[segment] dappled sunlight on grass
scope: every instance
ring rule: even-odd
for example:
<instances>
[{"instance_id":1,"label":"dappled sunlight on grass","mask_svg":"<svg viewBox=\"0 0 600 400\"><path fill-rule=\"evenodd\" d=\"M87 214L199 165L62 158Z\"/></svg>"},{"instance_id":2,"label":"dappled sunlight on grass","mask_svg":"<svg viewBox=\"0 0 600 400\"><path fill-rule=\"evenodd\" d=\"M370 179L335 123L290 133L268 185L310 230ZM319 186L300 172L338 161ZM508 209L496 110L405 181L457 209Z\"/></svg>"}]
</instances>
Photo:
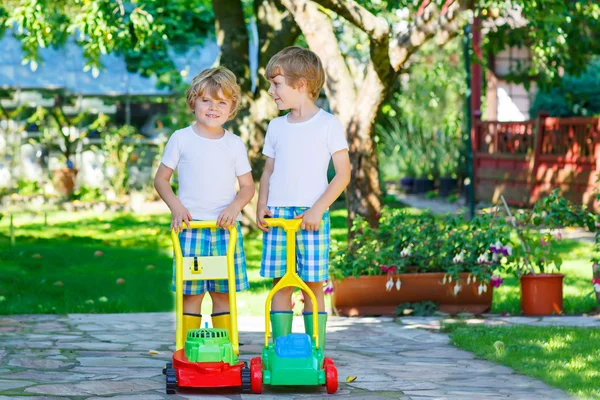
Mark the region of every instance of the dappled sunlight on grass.
<instances>
[{"instance_id":1,"label":"dappled sunlight on grass","mask_svg":"<svg viewBox=\"0 0 600 400\"><path fill-rule=\"evenodd\" d=\"M450 333L452 343L465 350L471 351L479 357L506 365L521 373L540 379L549 384L563 389L574 395L592 399L600 399L600 385L596 384L600 376L600 330L591 328L540 327L528 326L498 327L471 326L460 324L444 328ZM500 352L494 344L502 341L504 350Z\"/></svg>"}]
</instances>

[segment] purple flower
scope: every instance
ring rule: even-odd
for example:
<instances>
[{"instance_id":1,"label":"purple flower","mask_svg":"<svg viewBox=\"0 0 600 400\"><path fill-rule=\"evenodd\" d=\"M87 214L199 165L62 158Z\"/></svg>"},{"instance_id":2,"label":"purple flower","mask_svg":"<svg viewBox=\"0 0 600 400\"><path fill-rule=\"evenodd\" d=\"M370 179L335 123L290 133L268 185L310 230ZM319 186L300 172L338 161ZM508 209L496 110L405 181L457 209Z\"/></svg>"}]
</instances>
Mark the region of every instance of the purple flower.
<instances>
[{"instance_id":1,"label":"purple flower","mask_svg":"<svg viewBox=\"0 0 600 400\"><path fill-rule=\"evenodd\" d=\"M497 242L491 245L490 248L490 249L494 254L499 253L502 251L503 247L500 241L497 241Z\"/></svg>"},{"instance_id":2,"label":"purple flower","mask_svg":"<svg viewBox=\"0 0 600 400\"><path fill-rule=\"evenodd\" d=\"M334 289L332 284L331 282L327 282L323 289L324 294L329 294L333 293Z\"/></svg>"},{"instance_id":3,"label":"purple flower","mask_svg":"<svg viewBox=\"0 0 600 400\"><path fill-rule=\"evenodd\" d=\"M490 283L496 288L501 287L499 286L503 283L503 279L498 275L493 275L490 280Z\"/></svg>"}]
</instances>

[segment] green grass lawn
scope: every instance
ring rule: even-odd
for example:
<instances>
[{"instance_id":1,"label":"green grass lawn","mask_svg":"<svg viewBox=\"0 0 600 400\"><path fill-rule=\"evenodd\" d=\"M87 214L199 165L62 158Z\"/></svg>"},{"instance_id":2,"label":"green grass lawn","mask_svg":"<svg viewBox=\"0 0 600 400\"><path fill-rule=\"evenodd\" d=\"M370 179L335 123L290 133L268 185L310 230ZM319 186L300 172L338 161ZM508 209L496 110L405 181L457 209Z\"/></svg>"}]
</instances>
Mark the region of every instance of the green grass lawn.
<instances>
[{"instance_id":1,"label":"green grass lawn","mask_svg":"<svg viewBox=\"0 0 600 400\"><path fill-rule=\"evenodd\" d=\"M460 348L472 352L478 357L505 365L521 373L541 380L552 386L558 387L573 395L587 399L600 399L600 386L597 382L600 378L600 330L591 328L544 327L524 326L500 327L470 326L462 324L453 324L443 328L450 334L451 342Z\"/></svg>"},{"instance_id":2,"label":"green grass lawn","mask_svg":"<svg viewBox=\"0 0 600 400\"><path fill-rule=\"evenodd\" d=\"M101 215L88 212L71 213L62 212L48 214L48 226L44 222L44 216L26 213L15 215L16 246L10 247L8 217L0 219L0 314L84 312L88 313L168 311L173 309L173 295L170 290L172 265L170 237L167 230L169 223L169 215L135 215L120 213L105 213ZM567 275L565 282L565 312L570 313L582 313L592 311L596 304L591 292L591 269L588 262L591 246L566 240L561 247L566 259L563 270ZM238 296L240 313L247 315L264 315L264 302L272 281L259 277L262 241L259 232L252 232L244 237L251 288ZM504 285L495 292L493 311L519 314L519 289L517 280L506 276ZM339 242L346 242L346 210L338 209L332 212L332 239ZM207 296L202 313L210 313L210 302ZM125 279L125 284L117 284L118 278ZM97 251L103 252L101 256L94 256Z\"/></svg>"}]
</instances>

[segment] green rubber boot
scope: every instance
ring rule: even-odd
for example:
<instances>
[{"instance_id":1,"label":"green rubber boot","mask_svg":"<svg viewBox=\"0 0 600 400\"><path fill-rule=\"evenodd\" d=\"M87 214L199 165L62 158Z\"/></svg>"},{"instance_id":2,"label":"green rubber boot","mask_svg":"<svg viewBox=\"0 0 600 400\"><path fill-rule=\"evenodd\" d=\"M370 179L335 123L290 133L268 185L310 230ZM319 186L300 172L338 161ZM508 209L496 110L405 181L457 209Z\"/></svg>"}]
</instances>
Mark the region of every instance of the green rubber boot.
<instances>
[{"instance_id":1,"label":"green rubber boot","mask_svg":"<svg viewBox=\"0 0 600 400\"><path fill-rule=\"evenodd\" d=\"M318 330L319 338L319 348L323 350L325 346L326 340L326 325L328 316L326 312L319 312L318 316L319 332ZM303 312L303 315L305 327L305 331L311 338L311 342L313 339L313 312Z\"/></svg>"},{"instance_id":2,"label":"green rubber boot","mask_svg":"<svg viewBox=\"0 0 600 400\"><path fill-rule=\"evenodd\" d=\"M272 328L272 332L273 342L277 337L286 336L292 332L293 311L273 311L270 313L270 317Z\"/></svg>"}]
</instances>

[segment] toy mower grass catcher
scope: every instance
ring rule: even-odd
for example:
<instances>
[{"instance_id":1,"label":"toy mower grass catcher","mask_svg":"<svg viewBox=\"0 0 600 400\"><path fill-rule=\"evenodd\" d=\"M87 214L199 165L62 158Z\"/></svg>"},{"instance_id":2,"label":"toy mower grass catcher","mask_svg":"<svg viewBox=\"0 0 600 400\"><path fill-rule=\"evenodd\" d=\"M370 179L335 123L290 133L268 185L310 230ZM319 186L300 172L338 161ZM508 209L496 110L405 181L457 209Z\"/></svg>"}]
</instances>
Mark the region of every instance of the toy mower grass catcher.
<instances>
[{"instance_id":1,"label":"toy mower grass catcher","mask_svg":"<svg viewBox=\"0 0 600 400\"><path fill-rule=\"evenodd\" d=\"M183 281L196 280L228 280L229 288L235 288L234 256L237 238L237 230L234 226L229 228L230 233L226 256L192 257L183 257L178 233L172 230L171 235L174 249L176 268L176 349L171 362L164 367L163 372L166 376L166 394L175 394L178 387L193 388L206 388L239 387L246 392L250 392L250 372L246 365L238 359L239 350L236 293L235 289L229 291L230 313L226 320L213 314L213 326L220 325L224 328L209 328L199 329L200 317L190 322L183 313ZM194 221L190 223L189 229L200 229L205 228L218 229L215 221Z\"/></svg>"},{"instance_id":2,"label":"toy mower grass catcher","mask_svg":"<svg viewBox=\"0 0 600 400\"><path fill-rule=\"evenodd\" d=\"M275 218L266 218L269 227L281 227L286 231L287 254L287 266L286 273L269 293L265 304L265 343L262 353L262 357L256 357L251 360L250 370L251 378L251 389L253 393L262 393L263 384L268 385L290 385L313 386L325 385L329 394L335 393L338 388L338 376L336 367L331 359L324 357L325 332L327 313L318 313L318 306L314 294L306 284L301 280L296 271L296 234L302 222L300 219L290 220ZM307 333L301 334L291 333L293 313L289 311L271 313L270 309L273 296L276 292L285 287L298 287L307 293L312 302L313 312L304 314L305 329ZM273 327L273 341L269 342L270 321Z\"/></svg>"}]
</instances>

